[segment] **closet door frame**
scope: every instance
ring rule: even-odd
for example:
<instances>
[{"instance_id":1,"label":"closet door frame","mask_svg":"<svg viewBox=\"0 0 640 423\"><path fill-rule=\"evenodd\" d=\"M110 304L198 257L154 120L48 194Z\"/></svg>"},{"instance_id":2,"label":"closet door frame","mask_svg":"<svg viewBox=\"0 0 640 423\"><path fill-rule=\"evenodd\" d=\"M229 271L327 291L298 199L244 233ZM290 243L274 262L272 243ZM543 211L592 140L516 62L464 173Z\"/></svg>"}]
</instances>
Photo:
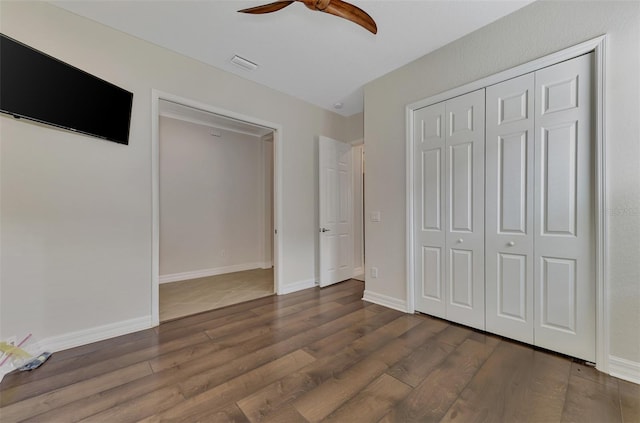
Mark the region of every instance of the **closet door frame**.
<instances>
[{"instance_id":1,"label":"closet door frame","mask_svg":"<svg viewBox=\"0 0 640 423\"><path fill-rule=\"evenodd\" d=\"M595 165L595 190L596 208L595 212L596 256L595 282L596 286L596 369L609 374L609 322L610 318L609 303L609 287L605 277L608 263L607 250L608 228L606 218L607 203L606 192L606 177L605 102L605 72L606 34L532 61L447 91L432 96L406 106L405 112L406 120L406 230L406 273L407 313L415 313L414 288L414 187L413 173L414 169L414 150L413 146L414 132L413 114L415 110L422 108L535 71L590 52L594 52L595 58L593 93L595 113L594 119Z\"/></svg>"}]
</instances>

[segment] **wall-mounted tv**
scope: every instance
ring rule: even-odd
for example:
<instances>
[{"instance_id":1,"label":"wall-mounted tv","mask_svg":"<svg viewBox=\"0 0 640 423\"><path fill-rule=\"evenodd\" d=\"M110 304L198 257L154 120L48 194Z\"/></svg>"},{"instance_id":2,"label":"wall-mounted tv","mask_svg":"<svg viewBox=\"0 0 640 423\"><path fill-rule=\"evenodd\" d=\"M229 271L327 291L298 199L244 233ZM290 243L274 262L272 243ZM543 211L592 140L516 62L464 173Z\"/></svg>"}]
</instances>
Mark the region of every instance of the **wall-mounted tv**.
<instances>
[{"instance_id":1,"label":"wall-mounted tv","mask_svg":"<svg viewBox=\"0 0 640 423\"><path fill-rule=\"evenodd\" d=\"M0 112L19 118L24 118L123 144L128 144L133 94L119 87L43 53L0 33Z\"/></svg>"}]
</instances>

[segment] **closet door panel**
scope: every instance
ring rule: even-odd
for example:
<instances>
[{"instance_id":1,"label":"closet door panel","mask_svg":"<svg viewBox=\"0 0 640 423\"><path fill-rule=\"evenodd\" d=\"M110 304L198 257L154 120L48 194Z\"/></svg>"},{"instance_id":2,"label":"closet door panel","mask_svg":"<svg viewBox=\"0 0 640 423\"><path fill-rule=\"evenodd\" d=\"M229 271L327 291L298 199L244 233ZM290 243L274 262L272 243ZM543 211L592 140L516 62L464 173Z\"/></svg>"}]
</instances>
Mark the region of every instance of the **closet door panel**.
<instances>
[{"instance_id":1,"label":"closet door panel","mask_svg":"<svg viewBox=\"0 0 640 423\"><path fill-rule=\"evenodd\" d=\"M454 248L449 248L450 255L449 260L450 266L449 270L450 280L450 304L460 307L471 309L474 307L473 289L473 251L469 250Z\"/></svg>"},{"instance_id":2,"label":"closet door panel","mask_svg":"<svg viewBox=\"0 0 640 423\"><path fill-rule=\"evenodd\" d=\"M448 151L449 163L448 162L450 187L449 188L451 213L449 217L450 229L451 232L458 232L473 233L473 218L474 214L473 205L473 144L470 142L451 146Z\"/></svg>"},{"instance_id":3,"label":"closet door panel","mask_svg":"<svg viewBox=\"0 0 640 423\"><path fill-rule=\"evenodd\" d=\"M485 329L484 308L484 150L484 89L482 89L447 101L445 105L446 119L446 157L445 161L446 213L446 292L447 298L446 319L480 329Z\"/></svg>"},{"instance_id":4,"label":"closet door panel","mask_svg":"<svg viewBox=\"0 0 640 423\"><path fill-rule=\"evenodd\" d=\"M485 233L486 309L486 325L488 331L529 343L534 341L533 296L533 209L534 103L534 74L528 74L487 88L486 135L486 229Z\"/></svg>"},{"instance_id":5,"label":"closet door panel","mask_svg":"<svg viewBox=\"0 0 640 423\"><path fill-rule=\"evenodd\" d=\"M445 238L444 215L444 188L445 126L445 103L439 103L414 112L414 239L415 309L439 317L446 317L446 308L444 283L445 273Z\"/></svg>"},{"instance_id":6,"label":"closet door panel","mask_svg":"<svg viewBox=\"0 0 640 423\"><path fill-rule=\"evenodd\" d=\"M441 210L442 202L440 198L442 181L441 174L441 148L434 148L420 152L422 155L420 164L422 191L421 203L422 211L422 229L433 231L441 231Z\"/></svg>"},{"instance_id":7,"label":"closet door panel","mask_svg":"<svg viewBox=\"0 0 640 423\"><path fill-rule=\"evenodd\" d=\"M531 204L527 197L531 194L527 184L532 180L528 176L531 167L526 160L531 156L528 152L528 148L532 144L530 139L532 131L524 128L513 133L500 135L496 138L497 143L498 167L496 174L497 178L497 194L498 232L502 234L527 234L527 219L531 214L527 207Z\"/></svg>"},{"instance_id":8,"label":"closet door panel","mask_svg":"<svg viewBox=\"0 0 640 423\"><path fill-rule=\"evenodd\" d=\"M527 265L528 259L527 255L519 254L515 254L499 253L497 267L498 271L497 278L497 314L500 318L504 318L521 323L523 327L532 326L532 319L530 319L531 308L529 303L530 299L528 295L529 287L527 275Z\"/></svg>"},{"instance_id":9,"label":"closet door panel","mask_svg":"<svg viewBox=\"0 0 640 423\"><path fill-rule=\"evenodd\" d=\"M593 158L591 74L593 58L592 53L537 71L535 75L536 102L535 189L535 264L534 271L536 307L535 320L535 344L561 353L595 362L595 255Z\"/></svg>"},{"instance_id":10,"label":"closet door panel","mask_svg":"<svg viewBox=\"0 0 640 423\"><path fill-rule=\"evenodd\" d=\"M540 137L540 152L541 160L540 178L542 198L540 203L544 205L544 210L541 210L541 230L544 235L563 235L575 236L576 232L577 180L577 121L570 121L541 128Z\"/></svg>"}]
</instances>

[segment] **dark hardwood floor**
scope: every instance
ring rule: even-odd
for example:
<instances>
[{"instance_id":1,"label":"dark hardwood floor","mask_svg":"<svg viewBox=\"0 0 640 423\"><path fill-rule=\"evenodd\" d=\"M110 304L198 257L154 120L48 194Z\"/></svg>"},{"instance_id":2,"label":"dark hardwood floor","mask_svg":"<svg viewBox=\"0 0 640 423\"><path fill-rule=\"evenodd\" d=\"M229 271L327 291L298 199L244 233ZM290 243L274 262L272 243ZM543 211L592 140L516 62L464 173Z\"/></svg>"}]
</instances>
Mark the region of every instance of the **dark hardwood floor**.
<instances>
[{"instance_id":1,"label":"dark hardwood floor","mask_svg":"<svg viewBox=\"0 0 640 423\"><path fill-rule=\"evenodd\" d=\"M610 377L564 357L422 315L409 315L362 301L363 283L353 280L322 289L311 289L279 297L272 296L164 323L160 327L56 353L38 371L8 374L0 386L0 421L75 422L183 421L188 422L318 422L439 422L640 422L640 386Z\"/></svg>"}]
</instances>

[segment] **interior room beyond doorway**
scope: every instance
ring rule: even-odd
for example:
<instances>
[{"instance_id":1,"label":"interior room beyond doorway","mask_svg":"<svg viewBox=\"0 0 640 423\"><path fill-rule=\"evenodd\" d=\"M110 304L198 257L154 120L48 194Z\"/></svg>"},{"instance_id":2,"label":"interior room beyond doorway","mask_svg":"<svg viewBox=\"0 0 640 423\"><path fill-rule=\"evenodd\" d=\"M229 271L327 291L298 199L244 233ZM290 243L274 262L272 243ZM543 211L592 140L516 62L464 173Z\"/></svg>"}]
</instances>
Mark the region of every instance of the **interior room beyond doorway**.
<instances>
[{"instance_id":1,"label":"interior room beyond doorway","mask_svg":"<svg viewBox=\"0 0 640 423\"><path fill-rule=\"evenodd\" d=\"M159 241L160 322L274 294L273 255L274 133L271 129L161 99L159 105Z\"/></svg>"},{"instance_id":2,"label":"interior room beyond doorway","mask_svg":"<svg viewBox=\"0 0 640 423\"><path fill-rule=\"evenodd\" d=\"M273 268L265 269L260 268L243 271L163 284L160 285L160 321L164 322L182 317L268 296L273 294Z\"/></svg>"}]
</instances>

